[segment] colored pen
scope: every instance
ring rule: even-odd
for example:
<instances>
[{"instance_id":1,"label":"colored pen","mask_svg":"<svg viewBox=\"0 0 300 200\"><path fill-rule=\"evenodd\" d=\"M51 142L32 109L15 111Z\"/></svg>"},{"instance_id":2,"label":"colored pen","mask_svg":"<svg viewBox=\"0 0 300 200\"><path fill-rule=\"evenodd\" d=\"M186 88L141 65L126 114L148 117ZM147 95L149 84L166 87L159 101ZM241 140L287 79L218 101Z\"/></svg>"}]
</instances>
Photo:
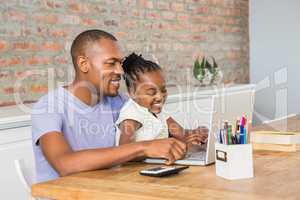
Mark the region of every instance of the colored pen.
<instances>
[{"instance_id":1,"label":"colored pen","mask_svg":"<svg viewBox=\"0 0 300 200\"><path fill-rule=\"evenodd\" d=\"M222 129L220 129L219 136L219 143L222 144L223 143L222 136Z\"/></svg>"},{"instance_id":2,"label":"colored pen","mask_svg":"<svg viewBox=\"0 0 300 200\"><path fill-rule=\"evenodd\" d=\"M244 128L244 144L247 144L247 130L248 129Z\"/></svg>"},{"instance_id":3,"label":"colored pen","mask_svg":"<svg viewBox=\"0 0 300 200\"><path fill-rule=\"evenodd\" d=\"M236 132L237 134L240 130L240 122L239 117L236 121L235 133Z\"/></svg>"},{"instance_id":4,"label":"colored pen","mask_svg":"<svg viewBox=\"0 0 300 200\"><path fill-rule=\"evenodd\" d=\"M228 126L227 130L229 131L227 131L228 137L228 144L232 144L231 137L231 127L233 126L229 125Z\"/></svg>"},{"instance_id":5,"label":"colored pen","mask_svg":"<svg viewBox=\"0 0 300 200\"><path fill-rule=\"evenodd\" d=\"M243 114L241 120L241 125L244 126L245 126L246 121L245 120L245 114Z\"/></svg>"},{"instance_id":6,"label":"colored pen","mask_svg":"<svg viewBox=\"0 0 300 200\"><path fill-rule=\"evenodd\" d=\"M228 144L228 123L226 120L224 123L224 131L223 135L224 133L224 137L225 141L224 144Z\"/></svg>"},{"instance_id":7,"label":"colored pen","mask_svg":"<svg viewBox=\"0 0 300 200\"><path fill-rule=\"evenodd\" d=\"M234 135L234 138L235 144L239 144L238 140L238 136L236 135Z\"/></svg>"},{"instance_id":8,"label":"colored pen","mask_svg":"<svg viewBox=\"0 0 300 200\"><path fill-rule=\"evenodd\" d=\"M244 129L244 127L241 123L240 128L240 137L239 144L244 144L244 132L245 134Z\"/></svg>"}]
</instances>

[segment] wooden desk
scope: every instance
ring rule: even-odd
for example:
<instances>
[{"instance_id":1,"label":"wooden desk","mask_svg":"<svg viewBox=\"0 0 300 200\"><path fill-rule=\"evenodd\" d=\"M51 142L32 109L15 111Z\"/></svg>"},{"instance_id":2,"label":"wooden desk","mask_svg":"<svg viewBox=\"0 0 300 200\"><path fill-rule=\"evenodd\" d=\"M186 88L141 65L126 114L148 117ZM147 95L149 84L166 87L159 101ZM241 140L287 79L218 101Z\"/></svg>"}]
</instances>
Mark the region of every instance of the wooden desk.
<instances>
[{"instance_id":1,"label":"wooden desk","mask_svg":"<svg viewBox=\"0 0 300 200\"><path fill-rule=\"evenodd\" d=\"M106 200L118 200L122 199L139 200L200 200L213 199L248 200L259 199L257 200L276 199L284 200L300 199L300 152L293 153L281 152L272 152L260 151L254 153L255 178L242 180L231 181L220 178L215 175L215 166L213 165L204 167L200 166L190 168L177 175L164 178L157 178L141 176L138 172L143 169L154 166L140 163L131 163L111 169L94 171L75 174L71 176L60 178L56 180L38 184L32 185L32 195L35 197L47 197L59 200L93 200L97 199Z\"/></svg>"}]
</instances>

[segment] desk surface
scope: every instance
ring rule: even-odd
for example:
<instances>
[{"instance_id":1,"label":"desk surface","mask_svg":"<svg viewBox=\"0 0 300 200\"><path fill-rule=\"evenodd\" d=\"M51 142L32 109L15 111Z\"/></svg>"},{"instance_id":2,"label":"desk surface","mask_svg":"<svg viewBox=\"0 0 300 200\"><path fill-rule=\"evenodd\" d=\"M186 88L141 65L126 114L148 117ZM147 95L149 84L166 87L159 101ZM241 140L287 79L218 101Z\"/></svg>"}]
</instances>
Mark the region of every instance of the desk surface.
<instances>
[{"instance_id":1,"label":"desk surface","mask_svg":"<svg viewBox=\"0 0 300 200\"><path fill-rule=\"evenodd\" d=\"M94 171L75 174L71 176L63 177L56 180L33 185L32 190L32 195L36 197L47 197L59 200L67 200L76 199L93 200L97 199L116 200L122 199L139 200L180 200L185 199L189 200L224 199L236 199L251 200L256 199L260 200L273 199L300 199L300 152L293 153L257 151L254 154L255 177L251 179L229 181L216 176L214 165L204 167L200 166L191 167L177 175L164 178L157 178L141 176L138 172L143 169L154 166L152 165L137 163L131 163L111 169Z\"/></svg>"}]
</instances>

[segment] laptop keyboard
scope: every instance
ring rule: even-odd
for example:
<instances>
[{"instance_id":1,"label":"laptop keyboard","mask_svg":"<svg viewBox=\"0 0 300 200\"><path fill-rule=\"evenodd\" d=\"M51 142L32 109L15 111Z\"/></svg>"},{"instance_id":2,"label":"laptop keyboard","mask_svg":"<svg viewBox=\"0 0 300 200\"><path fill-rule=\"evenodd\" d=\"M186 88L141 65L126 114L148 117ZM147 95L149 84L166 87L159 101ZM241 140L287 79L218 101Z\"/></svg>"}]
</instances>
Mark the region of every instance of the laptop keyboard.
<instances>
[{"instance_id":1,"label":"laptop keyboard","mask_svg":"<svg viewBox=\"0 0 300 200\"><path fill-rule=\"evenodd\" d=\"M206 151L200 151L196 152L191 152L187 153L186 157L184 158L187 160L203 160L204 162L206 155Z\"/></svg>"}]
</instances>

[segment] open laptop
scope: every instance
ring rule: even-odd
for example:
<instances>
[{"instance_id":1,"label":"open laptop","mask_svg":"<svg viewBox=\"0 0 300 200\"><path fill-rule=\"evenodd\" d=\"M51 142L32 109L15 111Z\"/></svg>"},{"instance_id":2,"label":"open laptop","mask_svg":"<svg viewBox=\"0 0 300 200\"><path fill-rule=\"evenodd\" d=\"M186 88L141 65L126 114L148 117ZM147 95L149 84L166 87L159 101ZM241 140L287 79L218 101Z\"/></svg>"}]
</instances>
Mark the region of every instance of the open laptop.
<instances>
[{"instance_id":1,"label":"open laptop","mask_svg":"<svg viewBox=\"0 0 300 200\"><path fill-rule=\"evenodd\" d=\"M188 101L192 101L194 105L198 102L203 103L207 102L210 106L208 105L209 108L202 112L198 110L193 108L188 111L188 114L192 116L188 119L190 124L196 125L200 125L201 121L205 121L207 118L207 123L203 123L209 128L208 139L207 144L200 146L194 146L186 155L184 159L178 160L174 164L187 165L207 165L211 164L215 162L215 150L214 146L215 142L215 135L220 129L224 120L229 122L234 123L237 118L242 116L242 114L246 114L248 120L252 122L252 115L254 100L254 87L252 89L241 91L227 93L222 92L222 93L207 97L201 97L197 99L197 97L193 97L193 99L187 99ZM145 163L158 164L164 164L166 159L152 158L148 158L144 160ZM173 104L172 103L176 104L176 101L172 102L169 102L168 105ZM203 98L208 98L204 100Z\"/></svg>"}]
</instances>

